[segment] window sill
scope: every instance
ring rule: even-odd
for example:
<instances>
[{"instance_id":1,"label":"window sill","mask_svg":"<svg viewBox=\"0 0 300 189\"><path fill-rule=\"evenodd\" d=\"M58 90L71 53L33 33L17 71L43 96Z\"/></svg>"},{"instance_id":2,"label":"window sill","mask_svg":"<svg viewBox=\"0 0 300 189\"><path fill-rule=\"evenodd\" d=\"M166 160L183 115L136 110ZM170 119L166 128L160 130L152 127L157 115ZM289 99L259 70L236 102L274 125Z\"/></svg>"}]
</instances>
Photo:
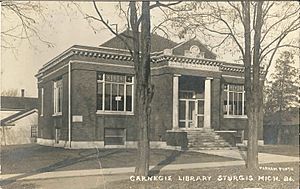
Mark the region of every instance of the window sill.
<instances>
[{"instance_id":1,"label":"window sill","mask_svg":"<svg viewBox=\"0 0 300 189\"><path fill-rule=\"evenodd\" d=\"M99 111L99 110L95 113L98 115L134 115L134 113L132 112L120 112L106 111Z\"/></svg>"},{"instance_id":2,"label":"window sill","mask_svg":"<svg viewBox=\"0 0 300 189\"><path fill-rule=\"evenodd\" d=\"M62 112L57 112L59 113L55 113L51 116L55 117L58 116L62 116Z\"/></svg>"},{"instance_id":3,"label":"window sill","mask_svg":"<svg viewBox=\"0 0 300 189\"><path fill-rule=\"evenodd\" d=\"M247 115L224 115L224 118L228 118L239 119L248 119Z\"/></svg>"}]
</instances>

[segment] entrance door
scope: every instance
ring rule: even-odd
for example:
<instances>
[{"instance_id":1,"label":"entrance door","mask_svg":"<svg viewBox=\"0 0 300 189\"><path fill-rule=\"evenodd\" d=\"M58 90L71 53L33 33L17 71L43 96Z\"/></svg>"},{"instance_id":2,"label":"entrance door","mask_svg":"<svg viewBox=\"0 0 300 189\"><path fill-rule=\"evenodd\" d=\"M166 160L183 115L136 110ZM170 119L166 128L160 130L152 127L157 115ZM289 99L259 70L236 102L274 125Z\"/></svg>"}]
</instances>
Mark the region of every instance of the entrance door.
<instances>
[{"instance_id":1,"label":"entrance door","mask_svg":"<svg viewBox=\"0 0 300 189\"><path fill-rule=\"evenodd\" d=\"M183 129L192 129L199 128L203 127L204 115L204 99L196 99L193 91L180 91L181 95L180 94L179 105L179 127Z\"/></svg>"}]
</instances>

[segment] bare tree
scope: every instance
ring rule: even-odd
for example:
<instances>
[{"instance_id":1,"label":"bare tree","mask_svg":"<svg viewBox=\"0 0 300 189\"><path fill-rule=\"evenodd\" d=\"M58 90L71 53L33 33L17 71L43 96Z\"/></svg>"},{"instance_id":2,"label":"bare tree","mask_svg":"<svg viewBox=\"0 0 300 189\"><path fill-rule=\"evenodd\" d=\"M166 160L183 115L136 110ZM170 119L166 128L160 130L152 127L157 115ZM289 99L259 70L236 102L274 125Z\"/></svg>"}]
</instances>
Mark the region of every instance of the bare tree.
<instances>
[{"instance_id":1,"label":"bare tree","mask_svg":"<svg viewBox=\"0 0 300 189\"><path fill-rule=\"evenodd\" d=\"M27 40L30 45L34 46L34 43L31 41L35 38L50 47L54 45L45 38L39 31L38 26L39 28L39 22L45 22L46 20L44 12L47 8L40 2L36 2L26 1L22 2L14 1L3 1L1 4L1 10L2 8L1 14L3 23L3 27L1 31L2 45L1 47L5 49L10 49L15 50L18 46L18 41Z\"/></svg>"},{"instance_id":2,"label":"bare tree","mask_svg":"<svg viewBox=\"0 0 300 189\"><path fill-rule=\"evenodd\" d=\"M189 31L200 34L207 38L220 38L219 43L212 47L220 47L225 44L231 44L240 54L244 67L246 102L246 113L248 117L248 143L247 160L246 164L248 168L258 168L258 128L262 128L263 105L263 88L265 79L274 57L280 48L299 48L297 41L293 35L298 33L300 27L299 20L299 6L298 2L252 1L232 2L204 2L200 3L196 2L188 3L184 6L192 7L193 11L185 12L170 12L173 18L173 27L181 29L180 34L185 34ZM263 66L266 69L262 70Z\"/></svg>"},{"instance_id":3,"label":"bare tree","mask_svg":"<svg viewBox=\"0 0 300 189\"><path fill-rule=\"evenodd\" d=\"M144 1L141 3L134 1L129 2L127 10L123 9L120 4L119 9L121 14L126 18L128 27L131 31L127 33L118 33L104 18L96 2L93 2L97 15L98 16L86 15L86 19L92 19L101 22L105 27L125 44L132 58L134 65L136 86L135 112L135 116L138 127L138 156L135 172L136 175L142 175L147 176L149 173L149 152L150 148L149 137L151 102L153 94L153 87L151 83L150 63L151 41L151 21L150 10L156 7L167 7L178 4L179 2L166 4L158 2L152 3L148 1Z\"/></svg>"}]
</instances>

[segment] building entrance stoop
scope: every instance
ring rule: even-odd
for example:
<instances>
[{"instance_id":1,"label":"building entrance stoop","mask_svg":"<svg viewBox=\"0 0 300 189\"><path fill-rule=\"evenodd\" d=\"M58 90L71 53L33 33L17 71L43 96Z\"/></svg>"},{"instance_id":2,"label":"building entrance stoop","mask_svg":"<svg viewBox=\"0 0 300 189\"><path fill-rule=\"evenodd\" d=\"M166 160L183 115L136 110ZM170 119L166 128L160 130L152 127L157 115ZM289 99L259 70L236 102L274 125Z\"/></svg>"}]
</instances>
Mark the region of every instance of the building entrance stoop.
<instances>
[{"instance_id":1,"label":"building entrance stoop","mask_svg":"<svg viewBox=\"0 0 300 189\"><path fill-rule=\"evenodd\" d=\"M235 149L237 148L232 146L229 144L230 143L226 141L218 134L212 129L206 128L208 129L204 129L186 130L187 134L188 146L188 150L210 150L227 149L232 150L230 149Z\"/></svg>"}]
</instances>

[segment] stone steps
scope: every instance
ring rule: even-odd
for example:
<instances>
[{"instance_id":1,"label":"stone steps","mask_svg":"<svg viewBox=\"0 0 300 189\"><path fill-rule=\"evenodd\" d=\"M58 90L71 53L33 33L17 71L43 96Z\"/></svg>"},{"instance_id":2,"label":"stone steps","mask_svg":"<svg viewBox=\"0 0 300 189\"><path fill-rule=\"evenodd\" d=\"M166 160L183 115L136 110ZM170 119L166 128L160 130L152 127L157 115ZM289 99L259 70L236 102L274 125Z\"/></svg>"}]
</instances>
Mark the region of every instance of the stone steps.
<instances>
[{"instance_id":1,"label":"stone steps","mask_svg":"<svg viewBox=\"0 0 300 189\"><path fill-rule=\"evenodd\" d=\"M205 129L201 130L195 130L187 131L188 144L188 148L191 150L197 150L222 149L230 149L234 148L220 136L211 129Z\"/></svg>"},{"instance_id":2,"label":"stone steps","mask_svg":"<svg viewBox=\"0 0 300 189\"><path fill-rule=\"evenodd\" d=\"M216 141L203 141L191 142L189 141L190 144L197 145L197 144L200 145L212 145L216 144L223 145L229 145L229 143L223 140L220 140Z\"/></svg>"},{"instance_id":3,"label":"stone steps","mask_svg":"<svg viewBox=\"0 0 300 189\"><path fill-rule=\"evenodd\" d=\"M234 150L238 148L235 147L200 147L196 148L189 148L190 151L194 151L205 150Z\"/></svg>"}]
</instances>

